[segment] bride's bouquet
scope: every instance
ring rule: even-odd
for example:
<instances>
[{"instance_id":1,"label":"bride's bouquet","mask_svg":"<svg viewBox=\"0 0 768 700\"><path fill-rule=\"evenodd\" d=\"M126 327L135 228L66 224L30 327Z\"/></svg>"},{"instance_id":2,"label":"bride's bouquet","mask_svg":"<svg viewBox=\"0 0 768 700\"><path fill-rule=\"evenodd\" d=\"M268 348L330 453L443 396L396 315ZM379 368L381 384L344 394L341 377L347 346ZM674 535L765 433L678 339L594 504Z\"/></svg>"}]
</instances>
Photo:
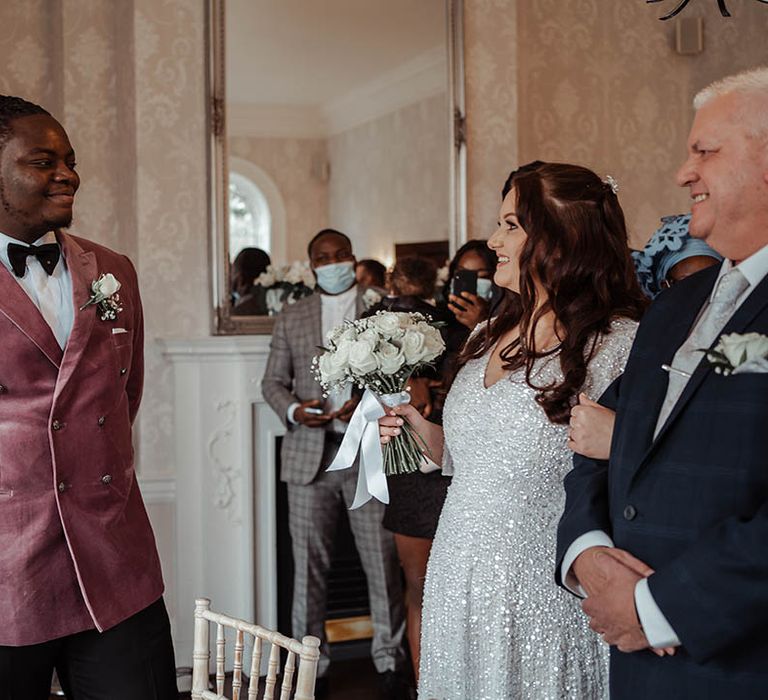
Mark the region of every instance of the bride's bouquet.
<instances>
[{"instance_id":1,"label":"bride's bouquet","mask_svg":"<svg viewBox=\"0 0 768 700\"><path fill-rule=\"evenodd\" d=\"M436 324L420 313L380 311L371 317L345 322L328 333L323 353L313 359L312 366L316 377L327 393L352 383L366 391L352 418L339 452L328 470L350 468L359 450L361 456L360 479L356 496L354 507L374 496L388 503L385 475L409 473L419 469L426 446L420 436L405 421L400 435L389 442L382 451L378 434L378 419L385 414L385 408L408 402L407 383L413 373L432 364L445 351L445 344ZM358 504L358 496L365 499Z\"/></svg>"}]
</instances>

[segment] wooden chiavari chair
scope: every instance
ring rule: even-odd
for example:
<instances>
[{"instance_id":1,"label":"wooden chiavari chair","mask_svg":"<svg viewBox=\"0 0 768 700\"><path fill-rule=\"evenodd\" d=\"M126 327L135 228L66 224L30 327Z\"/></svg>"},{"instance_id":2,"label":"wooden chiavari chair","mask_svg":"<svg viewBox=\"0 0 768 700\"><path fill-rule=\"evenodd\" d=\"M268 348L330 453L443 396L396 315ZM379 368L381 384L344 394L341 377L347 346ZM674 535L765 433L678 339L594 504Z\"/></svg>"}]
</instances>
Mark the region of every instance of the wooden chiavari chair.
<instances>
[{"instance_id":1,"label":"wooden chiavari chair","mask_svg":"<svg viewBox=\"0 0 768 700\"><path fill-rule=\"evenodd\" d=\"M254 624L211 611L209 599L196 599L195 615L192 688L191 694L192 700L257 700L259 691L259 680L262 658L268 653L267 672L262 700L313 700L319 654L319 640L312 636L305 636L301 642ZM225 627L234 630L235 635L232 698L224 697L225 667ZM208 690L210 657L210 623L216 624L216 692ZM245 634L253 637L254 642L247 688L243 688L243 669L245 642ZM275 695L278 675L280 671L280 649L288 651L278 696ZM295 690L293 686L294 675L296 679Z\"/></svg>"}]
</instances>

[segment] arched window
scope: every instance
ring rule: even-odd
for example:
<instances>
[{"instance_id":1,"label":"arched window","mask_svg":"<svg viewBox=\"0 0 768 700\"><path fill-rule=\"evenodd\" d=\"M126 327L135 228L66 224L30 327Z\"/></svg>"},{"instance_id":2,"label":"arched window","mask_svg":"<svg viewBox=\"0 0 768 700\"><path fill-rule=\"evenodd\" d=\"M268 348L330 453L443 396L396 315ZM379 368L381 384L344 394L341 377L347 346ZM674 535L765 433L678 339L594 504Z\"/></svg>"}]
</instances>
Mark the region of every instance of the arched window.
<instances>
[{"instance_id":1,"label":"arched window","mask_svg":"<svg viewBox=\"0 0 768 700\"><path fill-rule=\"evenodd\" d=\"M234 172L230 172L229 187L229 222L230 256L233 261L239 251L247 247L256 247L271 253L271 213L265 196L255 183L241 174Z\"/></svg>"},{"instance_id":2,"label":"arched window","mask_svg":"<svg viewBox=\"0 0 768 700\"><path fill-rule=\"evenodd\" d=\"M269 253L273 261L280 265L284 261L286 246L286 213L284 203L280 192L272 178L258 166L247 160L233 156L229 159L229 248L231 262L243 247L257 247Z\"/></svg>"}]
</instances>

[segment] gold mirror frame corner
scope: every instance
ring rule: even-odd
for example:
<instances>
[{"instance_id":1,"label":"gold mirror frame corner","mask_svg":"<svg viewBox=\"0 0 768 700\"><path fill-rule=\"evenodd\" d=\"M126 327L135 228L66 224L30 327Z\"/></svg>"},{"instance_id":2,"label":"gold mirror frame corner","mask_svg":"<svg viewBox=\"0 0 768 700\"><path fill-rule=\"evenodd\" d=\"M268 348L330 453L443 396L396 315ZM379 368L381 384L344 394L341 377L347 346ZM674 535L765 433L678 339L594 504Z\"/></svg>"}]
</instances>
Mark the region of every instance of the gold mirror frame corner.
<instances>
[{"instance_id":1,"label":"gold mirror frame corner","mask_svg":"<svg viewBox=\"0 0 768 700\"><path fill-rule=\"evenodd\" d=\"M228 162L226 104L225 0L206 0L207 85L207 114L209 181L209 208L212 318L211 331L214 335L238 335L271 334L274 324L274 316L233 316L229 302L229 291L231 287L231 267L229 263L228 178ZM463 29L463 0L445 0L448 60L448 88L451 150L452 154L449 180L451 210L449 231L451 256L467 240L466 153Z\"/></svg>"}]
</instances>

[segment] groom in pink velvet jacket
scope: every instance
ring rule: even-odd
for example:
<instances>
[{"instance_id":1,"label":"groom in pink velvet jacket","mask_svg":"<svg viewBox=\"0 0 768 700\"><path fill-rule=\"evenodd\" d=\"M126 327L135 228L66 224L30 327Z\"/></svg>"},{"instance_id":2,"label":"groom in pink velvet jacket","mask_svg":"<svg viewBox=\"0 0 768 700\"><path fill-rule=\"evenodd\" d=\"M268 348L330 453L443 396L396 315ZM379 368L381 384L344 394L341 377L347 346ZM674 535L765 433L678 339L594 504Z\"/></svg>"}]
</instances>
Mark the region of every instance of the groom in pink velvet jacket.
<instances>
[{"instance_id":1,"label":"groom in pink velvet jacket","mask_svg":"<svg viewBox=\"0 0 768 700\"><path fill-rule=\"evenodd\" d=\"M42 108L18 98L0 95L0 700L47 700L54 667L68 696L115 700L169 700L176 697L174 662L168 618L162 599L163 583L154 538L134 475L132 428L142 393L143 371L142 312L135 269L127 258L104 247L62 232L71 222L75 194L79 185L73 150L61 125Z\"/></svg>"}]
</instances>

